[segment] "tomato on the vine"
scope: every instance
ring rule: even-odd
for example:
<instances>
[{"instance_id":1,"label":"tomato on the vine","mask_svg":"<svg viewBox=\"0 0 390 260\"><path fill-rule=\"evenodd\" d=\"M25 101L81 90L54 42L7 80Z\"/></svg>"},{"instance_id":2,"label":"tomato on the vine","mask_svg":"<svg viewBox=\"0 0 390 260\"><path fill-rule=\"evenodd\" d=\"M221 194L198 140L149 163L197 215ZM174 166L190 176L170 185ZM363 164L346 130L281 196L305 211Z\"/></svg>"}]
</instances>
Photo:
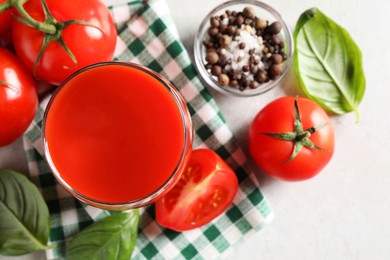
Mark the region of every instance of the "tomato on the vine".
<instances>
[{"instance_id":1,"label":"tomato on the vine","mask_svg":"<svg viewBox=\"0 0 390 260\"><path fill-rule=\"evenodd\" d=\"M162 226L177 231L183 231L196 228L206 224L225 211L231 204L236 194L238 187L237 177L230 167L213 151L208 149L199 149L193 151L186 169L177 184L162 198L156 202L156 218L158 223Z\"/></svg>"},{"instance_id":2,"label":"tomato on the vine","mask_svg":"<svg viewBox=\"0 0 390 260\"><path fill-rule=\"evenodd\" d=\"M315 102L305 98L282 97L265 106L255 117L250 127L249 136L249 149L252 157L257 164L265 173L283 180L292 181L306 180L318 174L328 163L333 155L335 139L333 125L327 113Z\"/></svg>"},{"instance_id":3,"label":"tomato on the vine","mask_svg":"<svg viewBox=\"0 0 390 260\"><path fill-rule=\"evenodd\" d=\"M12 34L14 46L17 55L33 72L37 79L40 79L51 83L57 85L72 73L81 68L99 62L112 60L115 48L117 35L115 24L108 8L100 0L70 1L46 0L45 1L35 0L29 0L22 6L31 17L37 21L42 22L42 30L47 31L44 33L39 30L26 25L19 20L27 21L25 15L14 21L12 29ZM44 7L48 7L45 15L44 11Z\"/></svg>"},{"instance_id":4,"label":"tomato on the vine","mask_svg":"<svg viewBox=\"0 0 390 260\"><path fill-rule=\"evenodd\" d=\"M0 147L10 144L23 134L35 116L38 104L38 98L36 86L36 83L28 69L18 60L16 56L6 49L0 47L0 132Z\"/></svg>"},{"instance_id":5,"label":"tomato on the vine","mask_svg":"<svg viewBox=\"0 0 390 260\"><path fill-rule=\"evenodd\" d=\"M11 30L12 20L12 16L11 11L13 9L8 9L0 13L0 38L1 38L7 33ZM9 0L0 0L0 4L3 4Z\"/></svg>"}]
</instances>

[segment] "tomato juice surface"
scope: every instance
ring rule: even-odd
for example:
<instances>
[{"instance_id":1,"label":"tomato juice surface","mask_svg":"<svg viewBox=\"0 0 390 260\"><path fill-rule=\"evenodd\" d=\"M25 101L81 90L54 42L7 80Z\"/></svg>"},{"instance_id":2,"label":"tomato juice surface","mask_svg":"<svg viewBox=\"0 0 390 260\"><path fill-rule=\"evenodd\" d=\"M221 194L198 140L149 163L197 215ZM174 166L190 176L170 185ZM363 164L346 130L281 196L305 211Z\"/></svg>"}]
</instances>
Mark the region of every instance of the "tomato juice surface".
<instances>
[{"instance_id":1,"label":"tomato juice surface","mask_svg":"<svg viewBox=\"0 0 390 260\"><path fill-rule=\"evenodd\" d=\"M141 70L121 63L109 63L102 66L94 66L72 76L62 85L49 104L49 108L46 114L44 132L48 160L55 169L62 180L75 191L93 200L110 203L120 203L139 199L147 196L159 189L171 176L178 164L182 155L185 138L185 127L183 123L183 116L174 97L164 83L156 77Z\"/></svg>"}]
</instances>

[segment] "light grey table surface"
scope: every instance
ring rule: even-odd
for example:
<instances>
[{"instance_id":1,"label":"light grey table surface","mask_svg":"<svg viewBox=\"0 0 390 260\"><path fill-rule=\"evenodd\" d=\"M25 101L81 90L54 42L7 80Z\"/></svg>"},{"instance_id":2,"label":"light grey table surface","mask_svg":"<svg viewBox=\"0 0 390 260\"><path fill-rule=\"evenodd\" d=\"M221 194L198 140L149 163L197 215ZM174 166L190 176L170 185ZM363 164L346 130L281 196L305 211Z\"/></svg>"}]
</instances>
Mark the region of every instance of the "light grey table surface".
<instances>
[{"instance_id":1,"label":"light grey table surface","mask_svg":"<svg viewBox=\"0 0 390 260\"><path fill-rule=\"evenodd\" d=\"M322 1L297 0L289 1L275 0L265 2L277 9L285 19L289 27L293 29L300 14L306 9L316 6L334 20L346 28L362 50L367 83L365 96L359 108L361 119L357 125L353 114L333 117L336 135L336 150L332 160L319 176L308 181L296 183L281 182L266 176L254 167L261 182L261 189L273 207L275 215L273 222L236 248L228 259L264 259L271 260L294 259L304 260L321 259L376 259L390 259L390 151L390 139L388 133L390 126L389 104L390 96L389 74L390 62L390 38L386 33L390 25L388 14L390 7L390 1L365 1L361 0L347 1ZM247 154L247 133L249 124L257 112L268 103L278 97L297 94L295 74L291 72L288 78L282 82L281 86L257 97L249 98L233 98L212 92L231 130ZM201 0L193 1L167 0L182 41L192 56L193 37L202 18L211 8L224 1L218 0ZM13 144L0 149L0 167L6 167L25 172L26 168L20 140ZM41 252L16 259L41 259L45 256ZM14 258L0 257L1 260Z\"/></svg>"}]
</instances>

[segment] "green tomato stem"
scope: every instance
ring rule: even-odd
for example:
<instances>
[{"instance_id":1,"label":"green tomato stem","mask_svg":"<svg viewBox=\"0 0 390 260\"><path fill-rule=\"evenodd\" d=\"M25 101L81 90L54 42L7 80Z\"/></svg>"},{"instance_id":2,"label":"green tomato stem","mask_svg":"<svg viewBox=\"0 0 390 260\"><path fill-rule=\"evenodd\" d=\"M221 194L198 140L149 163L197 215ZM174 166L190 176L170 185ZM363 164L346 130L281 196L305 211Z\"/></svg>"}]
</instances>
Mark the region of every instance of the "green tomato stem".
<instances>
[{"instance_id":1,"label":"green tomato stem","mask_svg":"<svg viewBox=\"0 0 390 260\"><path fill-rule=\"evenodd\" d=\"M300 133L296 136L295 141L301 141L310 137L311 134L309 133L311 132L305 131L301 133Z\"/></svg>"},{"instance_id":2,"label":"green tomato stem","mask_svg":"<svg viewBox=\"0 0 390 260\"><path fill-rule=\"evenodd\" d=\"M13 6L18 12L22 17L26 24L32 27L45 33L53 35L57 32L57 27L56 29L55 25L43 22L40 22L31 17L28 13L24 8L23 5L27 0L18 0L20 1L16 1L12 2L11 0Z\"/></svg>"},{"instance_id":3,"label":"green tomato stem","mask_svg":"<svg viewBox=\"0 0 390 260\"><path fill-rule=\"evenodd\" d=\"M11 84L10 84L7 82L0 80L0 86L4 85L5 87L11 89L17 93L20 93L20 89L19 89Z\"/></svg>"},{"instance_id":4,"label":"green tomato stem","mask_svg":"<svg viewBox=\"0 0 390 260\"><path fill-rule=\"evenodd\" d=\"M322 128L328 124L325 123L318 126L314 126L307 129L303 129L303 126L301 121L300 112L298 105L298 96L294 100L295 116L293 126L294 124L294 132L278 133L269 133L259 132L262 134L275 138L287 141L293 142L294 147L291 156L283 163L287 163L293 160L299 153L303 147L318 150L323 150L322 148L317 146L310 140L310 136L316 131Z\"/></svg>"},{"instance_id":5,"label":"green tomato stem","mask_svg":"<svg viewBox=\"0 0 390 260\"><path fill-rule=\"evenodd\" d=\"M0 5L0 13L1 13L11 8L12 7L12 3L11 5L10 1L7 1L1 4Z\"/></svg>"}]
</instances>

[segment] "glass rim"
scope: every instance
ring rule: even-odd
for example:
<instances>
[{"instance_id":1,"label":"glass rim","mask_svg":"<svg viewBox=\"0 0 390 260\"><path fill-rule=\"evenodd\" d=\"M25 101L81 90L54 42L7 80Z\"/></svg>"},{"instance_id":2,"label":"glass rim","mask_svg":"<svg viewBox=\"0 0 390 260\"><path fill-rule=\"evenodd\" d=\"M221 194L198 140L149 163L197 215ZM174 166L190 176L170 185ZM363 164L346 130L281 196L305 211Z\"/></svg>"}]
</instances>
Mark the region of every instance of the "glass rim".
<instances>
[{"instance_id":1,"label":"glass rim","mask_svg":"<svg viewBox=\"0 0 390 260\"><path fill-rule=\"evenodd\" d=\"M212 9L204 18L201 22L196 33L193 46L194 54L195 67L199 74L201 79L209 86L220 93L230 96L239 97L253 97L264 93L272 89L278 85L282 79L286 76L288 71L291 66L294 52L294 43L291 31L282 17L279 12L269 5L263 2L256 0L230 0L219 5ZM261 84L257 89L247 89L243 91L238 90L229 86L224 87L220 86L217 80L206 70L204 60L202 48L204 38L206 34L210 17L224 10L229 7L235 6L236 5L244 6L245 5L254 6L263 10L273 16L276 20L281 22L282 26L282 31L284 35L284 40L288 49L287 57L282 74L270 82Z\"/></svg>"},{"instance_id":2,"label":"glass rim","mask_svg":"<svg viewBox=\"0 0 390 260\"><path fill-rule=\"evenodd\" d=\"M53 92L45 109L42 122L42 139L45 160L58 183L76 198L83 202L96 207L104 209L122 210L125 209L138 208L150 204L167 191L166 189L179 177L181 177L177 175L183 171L188 161L192 148L192 143L193 137L191 117L188 108L184 99L174 85L160 74L142 65L130 62L112 61L105 62L100 62L84 67L68 76ZM166 88L175 102L180 112L184 132L183 145L179 160L174 169L167 180L153 192L138 199L120 202L111 202L99 200L89 197L76 190L63 179L60 173L57 169L50 155L49 146L46 139L46 125L47 119L51 106L59 92L65 87L70 80L85 71L98 67L112 66L110 65L129 67L145 73L157 80L162 86Z\"/></svg>"}]
</instances>

